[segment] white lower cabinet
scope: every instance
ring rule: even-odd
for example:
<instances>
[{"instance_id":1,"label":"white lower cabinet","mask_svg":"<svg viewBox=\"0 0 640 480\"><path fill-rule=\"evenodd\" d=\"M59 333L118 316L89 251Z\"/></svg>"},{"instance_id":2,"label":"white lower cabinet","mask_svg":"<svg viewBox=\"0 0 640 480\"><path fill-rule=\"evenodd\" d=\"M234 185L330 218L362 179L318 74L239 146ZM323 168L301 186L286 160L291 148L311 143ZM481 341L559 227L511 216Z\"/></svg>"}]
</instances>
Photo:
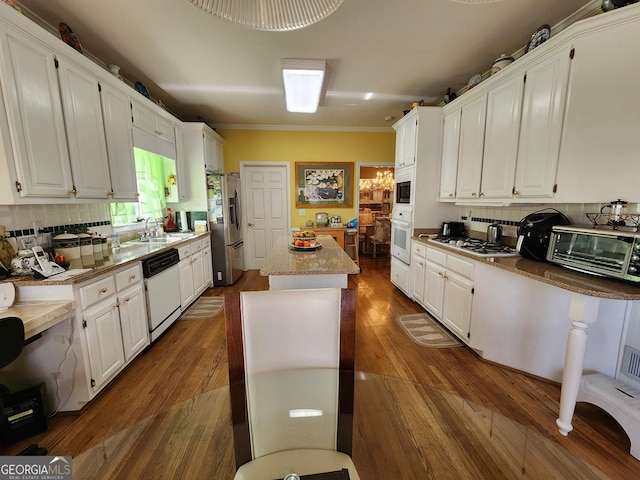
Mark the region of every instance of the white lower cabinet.
<instances>
[{"instance_id":1,"label":"white lower cabinet","mask_svg":"<svg viewBox=\"0 0 640 480\"><path fill-rule=\"evenodd\" d=\"M464 341L470 343L470 329L474 287L474 262L464 258L424 244L420 242L414 242L413 247L412 275L414 283L413 288L413 299L420 304L457 336Z\"/></svg>"},{"instance_id":2,"label":"white lower cabinet","mask_svg":"<svg viewBox=\"0 0 640 480\"><path fill-rule=\"evenodd\" d=\"M390 277L391 282L401 290L407 295L411 295L410 284L410 276L411 274L409 265L408 265L403 262L392 256L391 258Z\"/></svg>"},{"instance_id":3,"label":"white lower cabinet","mask_svg":"<svg viewBox=\"0 0 640 480\"><path fill-rule=\"evenodd\" d=\"M182 310L185 309L203 293L206 288L212 285L211 251L208 237L188 244L178 248L180 258L179 269L181 301Z\"/></svg>"},{"instance_id":4,"label":"white lower cabinet","mask_svg":"<svg viewBox=\"0 0 640 480\"><path fill-rule=\"evenodd\" d=\"M73 287L78 308L76 314L79 324L75 334L77 341L73 343L82 347L76 353L80 359L78 373L74 378L73 392L68 401L62 406L61 410L77 410L90 400L105 386L131 361L149 345L148 326L141 263L137 263Z\"/></svg>"}]
</instances>

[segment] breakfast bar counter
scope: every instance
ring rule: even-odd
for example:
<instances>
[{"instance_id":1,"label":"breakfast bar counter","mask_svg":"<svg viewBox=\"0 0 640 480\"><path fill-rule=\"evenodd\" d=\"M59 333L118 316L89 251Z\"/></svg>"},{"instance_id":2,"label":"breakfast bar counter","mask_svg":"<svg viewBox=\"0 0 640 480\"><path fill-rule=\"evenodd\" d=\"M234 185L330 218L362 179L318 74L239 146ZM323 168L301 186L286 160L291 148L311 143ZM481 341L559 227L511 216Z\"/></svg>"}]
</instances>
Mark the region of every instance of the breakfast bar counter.
<instances>
[{"instance_id":1,"label":"breakfast bar counter","mask_svg":"<svg viewBox=\"0 0 640 480\"><path fill-rule=\"evenodd\" d=\"M348 255L330 235L319 235L316 242L322 247L316 250L298 251L290 249L291 236L281 236L273 247L260 271L261 275L269 277L270 289L289 289L334 287L346 288L349 274L360 274L360 269Z\"/></svg>"}]
</instances>

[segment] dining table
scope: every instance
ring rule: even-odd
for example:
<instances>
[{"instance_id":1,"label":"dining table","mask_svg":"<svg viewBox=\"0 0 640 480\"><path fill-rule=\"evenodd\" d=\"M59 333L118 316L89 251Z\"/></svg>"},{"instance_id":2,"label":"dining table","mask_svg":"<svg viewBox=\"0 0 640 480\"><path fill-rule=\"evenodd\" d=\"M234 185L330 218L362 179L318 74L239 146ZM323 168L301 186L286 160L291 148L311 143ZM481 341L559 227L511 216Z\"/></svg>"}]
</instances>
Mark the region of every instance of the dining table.
<instances>
[{"instance_id":1,"label":"dining table","mask_svg":"<svg viewBox=\"0 0 640 480\"><path fill-rule=\"evenodd\" d=\"M607 478L601 472L554 441L502 415L455 395L404 379L355 370L352 458L361 480L400 479L455 479L572 478L590 479ZM194 479L231 480L235 473L229 385L225 385L199 394L163 411L153 413L110 438L90 448L72 460L73 479L115 478ZM270 373L260 380L263 389L272 384L270 403L280 395L282 406L280 410L266 409L267 420L276 430L281 418L291 429L308 429L311 435L319 419L310 417L290 418L299 396L299 408L323 410L321 395L310 395L308 390L286 382L304 380L303 385L313 384L317 370Z\"/></svg>"}]
</instances>

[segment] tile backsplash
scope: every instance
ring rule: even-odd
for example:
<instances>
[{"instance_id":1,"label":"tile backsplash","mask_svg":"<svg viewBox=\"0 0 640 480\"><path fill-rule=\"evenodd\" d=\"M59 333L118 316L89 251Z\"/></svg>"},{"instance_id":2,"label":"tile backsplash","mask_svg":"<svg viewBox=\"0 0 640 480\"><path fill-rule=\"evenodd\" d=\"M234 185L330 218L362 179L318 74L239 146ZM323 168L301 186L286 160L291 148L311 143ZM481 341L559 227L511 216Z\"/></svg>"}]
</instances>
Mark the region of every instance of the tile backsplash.
<instances>
[{"instance_id":1,"label":"tile backsplash","mask_svg":"<svg viewBox=\"0 0 640 480\"><path fill-rule=\"evenodd\" d=\"M46 247L51 246L51 233L63 230L69 230L75 228L87 227L90 232L109 236L112 232L109 204L105 203L92 203L88 204L66 204L62 205L56 204L34 205L0 205L0 225L3 225L10 236L15 249L20 245L15 241L24 235L37 235L38 243Z\"/></svg>"},{"instance_id":2,"label":"tile backsplash","mask_svg":"<svg viewBox=\"0 0 640 480\"><path fill-rule=\"evenodd\" d=\"M464 222L469 230L480 232L484 232L489 224L498 223L503 226L503 236L516 237L518 224L522 218L531 213L548 208L553 208L565 214L573 224L588 224L589 222L585 214L592 212L599 212L605 204L546 204L526 205L521 204L503 207L467 206L460 206L459 213L459 219ZM640 214L640 204L628 204L626 211L630 214Z\"/></svg>"}]
</instances>

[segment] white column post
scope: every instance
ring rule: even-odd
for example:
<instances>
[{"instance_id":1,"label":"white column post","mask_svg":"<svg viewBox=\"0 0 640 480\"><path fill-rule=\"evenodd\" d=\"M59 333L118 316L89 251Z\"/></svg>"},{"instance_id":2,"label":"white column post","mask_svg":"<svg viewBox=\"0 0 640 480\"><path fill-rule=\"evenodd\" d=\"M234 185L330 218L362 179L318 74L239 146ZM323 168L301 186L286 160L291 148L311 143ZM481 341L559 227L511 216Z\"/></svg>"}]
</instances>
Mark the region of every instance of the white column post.
<instances>
[{"instance_id":1,"label":"white column post","mask_svg":"<svg viewBox=\"0 0 640 480\"><path fill-rule=\"evenodd\" d=\"M556 422L561 434L566 436L573 428L571 423L581 380L588 336L587 332L589 325L597 320L600 299L572 292L569 310L569 317L572 323L567 342L561 390L559 417Z\"/></svg>"}]
</instances>

